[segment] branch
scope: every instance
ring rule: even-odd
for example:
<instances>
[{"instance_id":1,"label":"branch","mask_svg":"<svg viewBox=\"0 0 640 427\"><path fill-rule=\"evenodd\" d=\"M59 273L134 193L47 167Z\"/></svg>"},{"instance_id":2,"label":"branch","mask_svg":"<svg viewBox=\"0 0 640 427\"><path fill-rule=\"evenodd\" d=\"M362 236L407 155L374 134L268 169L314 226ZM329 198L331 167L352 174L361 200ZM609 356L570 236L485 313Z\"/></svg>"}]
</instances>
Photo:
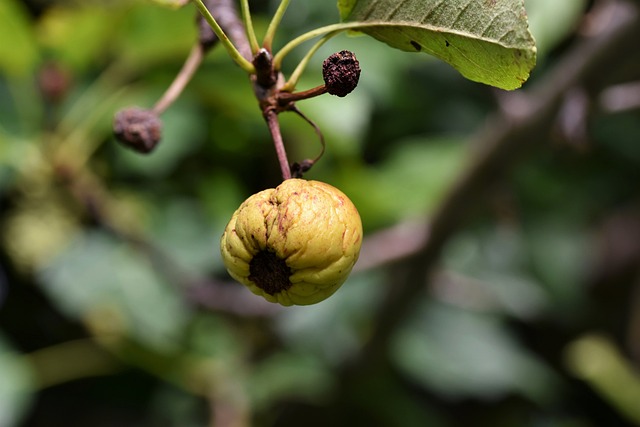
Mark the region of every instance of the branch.
<instances>
[{"instance_id":1,"label":"branch","mask_svg":"<svg viewBox=\"0 0 640 427\"><path fill-rule=\"evenodd\" d=\"M223 30L244 58L251 61L252 56L251 47L242 21L239 16L234 0L206 0L205 4L207 8Z\"/></svg>"},{"instance_id":2,"label":"branch","mask_svg":"<svg viewBox=\"0 0 640 427\"><path fill-rule=\"evenodd\" d=\"M171 256L142 234L124 228L113 218L109 208L112 204L111 196L100 180L86 169L73 169L68 165L56 164L55 168L61 181L72 195L97 224L148 258L153 265L155 270L171 284L183 293L188 302L202 308L242 316L271 316L281 308L255 296L244 287L236 283L228 283L194 275L190 273Z\"/></svg>"},{"instance_id":3,"label":"branch","mask_svg":"<svg viewBox=\"0 0 640 427\"><path fill-rule=\"evenodd\" d=\"M600 108L607 113L617 113L640 109L640 81L616 85L608 88L603 91L600 96L599 99Z\"/></svg>"},{"instance_id":4,"label":"branch","mask_svg":"<svg viewBox=\"0 0 640 427\"><path fill-rule=\"evenodd\" d=\"M169 87L153 107L152 110L158 116L162 114L169 106L173 104L183 91L201 64L205 53L205 49L201 43L197 43L192 49L188 57L180 71Z\"/></svg>"},{"instance_id":5,"label":"branch","mask_svg":"<svg viewBox=\"0 0 640 427\"><path fill-rule=\"evenodd\" d=\"M202 16L210 26L219 41L224 47L232 60L247 73L252 74L255 72L254 68L251 62L245 58L228 36L225 31L220 25L212 14L208 7L204 4L203 0L191 0Z\"/></svg>"},{"instance_id":6,"label":"branch","mask_svg":"<svg viewBox=\"0 0 640 427\"><path fill-rule=\"evenodd\" d=\"M630 3L617 1L611 3L607 11L614 15L607 29L591 39L586 39L572 49L556 67L530 91L514 93L505 99L512 102L509 109L501 112L476 136L474 158L467 170L463 172L439 208L434 214L428 227L429 234L423 246L404 261L404 277L398 277L397 282L389 290L373 320L374 330L369 341L345 370L350 375L364 375L386 356L386 349L392 335L414 309L445 244L464 224L470 213L483 204L483 198L496 182L513 168L523 153L546 139L555 123L555 118L568 92L577 87L586 88L589 93L597 93L607 82L602 77L630 59L630 52L636 52L637 41L640 37L640 21L637 7Z\"/></svg>"},{"instance_id":7,"label":"branch","mask_svg":"<svg viewBox=\"0 0 640 427\"><path fill-rule=\"evenodd\" d=\"M421 249L427 241L429 234L429 228L426 224L414 221L399 224L374 233L365 237L360 253L358 261L354 267L353 272L360 272L393 264L412 256Z\"/></svg>"}]
</instances>

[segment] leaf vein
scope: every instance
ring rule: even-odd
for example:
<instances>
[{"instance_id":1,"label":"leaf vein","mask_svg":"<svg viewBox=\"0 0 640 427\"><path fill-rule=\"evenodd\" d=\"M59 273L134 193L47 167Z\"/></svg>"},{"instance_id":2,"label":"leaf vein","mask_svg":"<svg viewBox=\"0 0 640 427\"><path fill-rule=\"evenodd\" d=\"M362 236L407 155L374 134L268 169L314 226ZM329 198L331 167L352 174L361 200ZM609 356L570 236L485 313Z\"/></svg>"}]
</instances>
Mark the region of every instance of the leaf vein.
<instances>
[{"instance_id":1,"label":"leaf vein","mask_svg":"<svg viewBox=\"0 0 640 427\"><path fill-rule=\"evenodd\" d=\"M471 2L469 0L464 6L464 7L459 10L455 18L451 24L451 27L456 28L457 24L460 19L465 13L469 8L471 6Z\"/></svg>"},{"instance_id":2,"label":"leaf vein","mask_svg":"<svg viewBox=\"0 0 640 427\"><path fill-rule=\"evenodd\" d=\"M493 26L497 19L498 19L499 15L493 15L487 25L485 25L485 26L480 33L484 38Z\"/></svg>"},{"instance_id":3,"label":"leaf vein","mask_svg":"<svg viewBox=\"0 0 640 427\"><path fill-rule=\"evenodd\" d=\"M431 19L431 17L435 11L439 8L444 4L444 0L441 0L437 2L433 4L433 5L421 19L419 22L423 24L424 24L428 23Z\"/></svg>"},{"instance_id":4,"label":"leaf vein","mask_svg":"<svg viewBox=\"0 0 640 427\"><path fill-rule=\"evenodd\" d=\"M364 13L363 17L365 21L369 19L372 13L373 14L376 10L377 5L378 7L379 0L373 0L369 5L369 7Z\"/></svg>"},{"instance_id":5,"label":"leaf vein","mask_svg":"<svg viewBox=\"0 0 640 427\"><path fill-rule=\"evenodd\" d=\"M392 20L395 16L410 0L402 0L397 4L395 8L391 10L387 18L388 20Z\"/></svg>"}]
</instances>

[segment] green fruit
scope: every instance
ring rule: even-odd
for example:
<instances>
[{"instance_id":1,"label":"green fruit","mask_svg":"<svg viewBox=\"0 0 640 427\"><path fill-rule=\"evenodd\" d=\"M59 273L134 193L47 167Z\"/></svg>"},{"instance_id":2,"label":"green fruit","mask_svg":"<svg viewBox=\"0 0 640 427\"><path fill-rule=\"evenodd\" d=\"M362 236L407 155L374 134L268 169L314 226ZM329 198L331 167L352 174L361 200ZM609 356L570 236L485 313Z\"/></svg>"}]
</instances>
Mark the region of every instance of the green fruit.
<instances>
[{"instance_id":1,"label":"green fruit","mask_svg":"<svg viewBox=\"0 0 640 427\"><path fill-rule=\"evenodd\" d=\"M337 189L325 183L300 179L288 179L274 189L267 189L249 197L233 215L221 239L221 252L224 263L231 276L248 287L252 292L272 302L276 302L286 306L315 304L331 296L347 278L358 257L362 241L362 224L357 210L347 196Z\"/></svg>"}]
</instances>

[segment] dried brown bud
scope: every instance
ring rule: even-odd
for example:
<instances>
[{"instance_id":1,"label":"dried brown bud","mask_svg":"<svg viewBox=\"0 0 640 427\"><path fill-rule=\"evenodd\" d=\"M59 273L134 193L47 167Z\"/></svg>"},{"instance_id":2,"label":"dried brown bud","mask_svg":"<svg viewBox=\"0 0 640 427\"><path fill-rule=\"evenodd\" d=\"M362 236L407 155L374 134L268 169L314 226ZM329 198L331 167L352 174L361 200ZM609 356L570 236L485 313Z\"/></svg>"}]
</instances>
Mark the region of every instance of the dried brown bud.
<instances>
[{"instance_id":1,"label":"dried brown bud","mask_svg":"<svg viewBox=\"0 0 640 427\"><path fill-rule=\"evenodd\" d=\"M71 77L69 71L64 68L61 64L54 62L48 62L41 68L38 74L38 82L39 88L45 100L52 103L59 103L65 98L71 86Z\"/></svg>"},{"instance_id":2,"label":"dried brown bud","mask_svg":"<svg viewBox=\"0 0 640 427\"><path fill-rule=\"evenodd\" d=\"M141 153L150 153L156 146L160 140L161 134L162 122L154 112L138 108L127 108L120 111L114 116L113 129L115 137L125 146Z\"/></svg>"},{"instance_id":3,"label":"dried brown bud","mask_svg":"<svg viewBox=\"0 0 640 427\"><path fill-rule=\"evenodd\" d=\"M345 96L354 90L358 83L361 71L357 60L354 54L348 50L344 50L333 54L326 59L323 64L323 77L328 93L341 97Z\"/></svg>"}]
</instances>

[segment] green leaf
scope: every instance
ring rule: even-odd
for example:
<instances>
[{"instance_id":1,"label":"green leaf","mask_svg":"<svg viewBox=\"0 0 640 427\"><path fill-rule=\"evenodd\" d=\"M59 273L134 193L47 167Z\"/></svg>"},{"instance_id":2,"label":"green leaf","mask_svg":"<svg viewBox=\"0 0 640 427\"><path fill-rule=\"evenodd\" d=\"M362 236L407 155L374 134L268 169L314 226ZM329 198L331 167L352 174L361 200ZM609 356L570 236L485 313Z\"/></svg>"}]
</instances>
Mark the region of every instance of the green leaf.
<instances>
[{"instance_id":1,"label":"green leaf","mask_svg":"<svg viewBox=\"0 0 640 427\"><path fill-rule=\"evenodd\" d=\"M350 359L355 351L360 347L362 338L362 331L368 328L368 317L376 305L381 303L383 275L373 272L361 274L353 274L338 291L333 297L328 299L321 304L293 307L282 312L275 320L275 327L287 347L298 353L309 354L313 357L319 357L329 364L340 363ZM328 335L325 331L332 331Z\"/></svg>"},{"instance_id":2,"label":"green leaf","mask_svg":"<svg viewBox=\"0 0 640 427\"><path fill-rule=\"evenodd\" d=\"M40 282L44 290L59 310L71 317L82 319L90 318L104 326L119 328L140 343L154 350L167 353L175 351L189 316L189 311L176 290L163 281L150 259L126 244L117 240L105 233L96 231L75 236L67 249L39 272Z\"/></svg>"},{"instance_id":3,"label":"green leaf","mask_svg":"<svg viewBox=\"0 0 640 427\"><path fill-rule=\"evenodd\" d=\"M468 79L509 90L518 88L527 80L536 60L536 49L535 42L529 30L523 0L447 0L342 0L338 5L343 20L352 23L363 23L357 29L393 47L404 51L428 53L450 64Z\"/></svg>"},{"instance_id":4,"label":"green leaf","mask_svg":"<svg viewBox=\"0 0 640 427\"><path fill-rule=\"evenodd\" d=\"M433 211L444 196L446 190L451 186L465 159L465 146L460 140L453 138L430 138L418 137L394 142L398 147L386 161L373 168L350 167L343 176L333 176L334 183L349 195L357 206L365 223L365 229L383 226L399 220L419 216Z\"/></svg>"},{"instance_id":5,"label":"green leaf","mask_svg":"<svg viewBox=\"0 0 640 427\"><path fill-rule=\"evenodd\" d=\"M163 209L153 212L157 218L151 230L151 234L161 247L184 268L204 275L215 268L222 268L220 257L214 255L211 248L217 241L224 230L226 223L220 223L218 230L214 233L210 218L205 216L200 204L188 199L176 198L165 200Z\"/></svg>"},{"instance_id":6,"label":"green leaf","mask_svg":"<svg viewBox=\"0 0 640 427\"><path fill-rule=\"evenodd\" d=\"M346 19L349 15L357 2L357 0L338 0L338 8L340 12L341 19Z\"/></svg>"},{"instance_id":7,"label":"green leaf","mask_svg":"<svg viewBox=\"0 0 640 427\"><path fill-rule=\"evenodd\" d=\"M108 10L92 5L87 5L80 7L58 6L49 8L37 24L38 37L42 45L46 50L49 56L79 72L87 71L105 56L105 51L116 33L117 23L117 18L122 10L114 7Z\"/></svg>"},{"instance_id":8,"label":"green leaf","mask_svg":"<svg viewBox=\"0 0 640 427\"><path fill-rule=\"evenodd\" d=\"M334 381L328 366L315 354L308 352L293 352L279 352L269 356L254 367L250 380L249 390L253 405L256 410L264 410L277 401L294 398L299 401L307 400L312 401L325 393L329 392Z\"/></svg>"},{"instance_id":9,"label":"green leaf","mask_svg":"<svg viewBox=\"0 0 640 427\"><path fill-rule=\"evenodd\" d=\"M454 398L473 397L491 399L515 393L539 402L549 398L557 386L557 379L546 366L517 342L495 316L461 309L443 304L429 302L422 305L406 326L397 333L392 344L392 360L402 372L418 384L441 395Z\"/></svg>"},{"instance_id":10,"label":"green leaf","mask_svg":"<svg viewBox=\"0 0 640 427\"><path fill-rule=\"evenodd\" d=\"M0 378L3 378L0 382L0 426L17 426L22 417L26 414L32 397L33 381L33 373L25 358L19 355L0 334Z\"/></svg>"},{"instance_id":11,"label":"green leaf","mask_svg":"<svg viewBox=\"0 0 640 427\"><path fill-rule=\"evenodd\" d=\"M194 11L190 8L184 8L177 10L166 8L156 7L152 4L136 3L128 12L123 20L119 23L118 32L118 37L112 41L112 49L124 59L137 66L147 66L163 61L184 60L197 36L197 28L194 24Z\"/></svg>"},{"instance_id":12,"label":"green leaf","mask_svg":"<svg viewBox=\"0 0 640 427\"><path fill-rule=\"evenodd\" d=\"M0 69L12 76L23 75L33 70L39 59L39 51L25 7L19 2L11 0L3 0L0 4Z\"/></svg>"}]
</instances>

